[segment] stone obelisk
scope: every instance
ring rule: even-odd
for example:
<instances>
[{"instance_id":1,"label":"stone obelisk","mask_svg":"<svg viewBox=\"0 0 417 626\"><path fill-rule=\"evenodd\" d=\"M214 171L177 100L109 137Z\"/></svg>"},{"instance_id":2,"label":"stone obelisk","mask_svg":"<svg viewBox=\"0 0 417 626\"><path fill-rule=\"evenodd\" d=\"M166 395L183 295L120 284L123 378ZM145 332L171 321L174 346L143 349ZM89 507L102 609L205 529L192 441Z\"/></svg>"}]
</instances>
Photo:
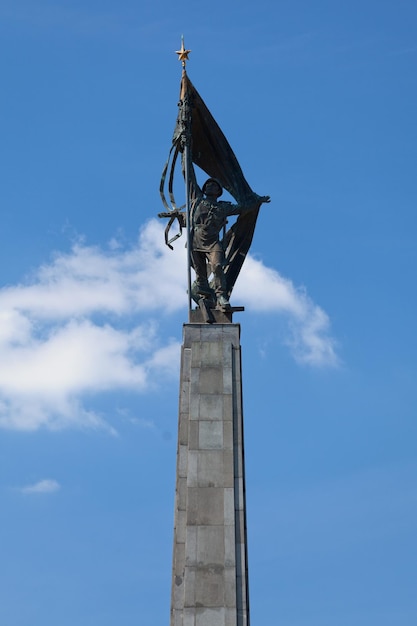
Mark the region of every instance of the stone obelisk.
<instances>
[{"instance_id":1,"label":"stone obelisk","mask_svg":"<svg viewBox=\"0 0 417 626\"><path fill-rule=\"evenodd\" d=\"M241 368L240 325L231 323L191 323L184 325L181 366L179 410L179 423L171 610L171 626L249 626L247 549L246 532Z\"/></svg>"},{"instance_id":2,"label":"stone obelisk","mask_svg":"<svg viewBox=\"0 0 417 626\"><path fill-rule=\"evenodd\" d=\"M165 232L165 242L170 248L186 227L189 321L184 327L181 363L175 517L171 611L171 626L249 626L249 609L242 400L240 326L232 322L232 315L244 307L231 307L229 299L250 246L261 204L270 202L269 196L260 196L252 191L226 138L188 77L185 67L190 50L185 49L183 38L181 48L177 53L183 67L177 117L170 152L161 177L160 192L165 211L158 216L169 219ZM180 209L175 203L173 183L178 156L185 182L186 202ZM200 189L194 164L209 177ZM225 188L237 203L218 200ZM178 227L176 234L171 237L170 230L175 221ZM191 283L191 268L196 279ZM169 202L165 193L167 183Z\"/></svg>"}]
</instances>

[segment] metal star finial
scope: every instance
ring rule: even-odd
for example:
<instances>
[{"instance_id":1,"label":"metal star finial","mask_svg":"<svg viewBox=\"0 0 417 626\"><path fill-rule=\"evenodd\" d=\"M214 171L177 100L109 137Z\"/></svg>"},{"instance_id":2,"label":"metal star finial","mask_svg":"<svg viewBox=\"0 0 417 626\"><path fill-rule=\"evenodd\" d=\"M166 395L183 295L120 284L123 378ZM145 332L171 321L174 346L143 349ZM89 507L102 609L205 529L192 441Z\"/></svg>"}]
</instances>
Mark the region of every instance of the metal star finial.
<instances>
[{"instance_id":1,"label":"metal star finial","mask_svg":"<svg viewBox=\"0 0 417 626\"><path fill-rule=\"evenodd\" d=\"M186 61L189 60L188 55L191 51L184 48L184 36L182 36L181 39L181 48L179 51L175 51L178 56L178 60L182 62L182 66L185 70L186 65Z\"/></svg>"}]
</instances>

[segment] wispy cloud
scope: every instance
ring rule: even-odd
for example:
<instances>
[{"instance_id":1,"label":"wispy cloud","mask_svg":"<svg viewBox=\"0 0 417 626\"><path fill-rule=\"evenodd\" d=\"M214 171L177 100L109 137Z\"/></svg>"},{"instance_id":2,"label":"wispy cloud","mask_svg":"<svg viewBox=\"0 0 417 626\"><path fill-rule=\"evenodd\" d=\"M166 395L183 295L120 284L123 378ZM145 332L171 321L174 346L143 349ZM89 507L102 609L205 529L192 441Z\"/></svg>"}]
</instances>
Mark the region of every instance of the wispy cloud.
<instances>
[{"instance_id":1,"label":"wispy cloud","mask_svg":"<svg viewBox=\"0 0 417 626\"><path fill-rule=\"evenodd\" d=\"M53 493L58 491L61 489L61 485L56 480L50 479L43 479L36 483L21 488L19 492L26 494L40 494Z\"/></svg>"},{"instance_id":2,"label":"wispy cloud","mask_svg":"<svg viewBox=\"0 0 417 626\"><path fill-rule=\"evenodd\" d=\"M56 429L69 426L108 427L100 415L86 408L83 399L88 395L120 390L144 391L156 387L162 375L174 376L178 371L179 355L179 341L165 337L161 328L164 317L186 307L186 292L185 248L180 243L172 253L163 243L163 226L154 219L143 227L136 244L129 248L114 245L114 241L105 249L77 242L69 253L56 253L51 262L42 266L24 283L0 289L0 427L22 430L35 430L41 427ZM237 300L253 311L285 314L289 320L287 341L296 359L313 366L334 365L337 361L327 315L300 289L261 262L249 257L244 266L235 294Z\"/></svg>"},{"instance_id":3,"label":"wispy cloud","mask_svg":"<svg viewBox=\"0 0 417 626\"><path fill-rule=\"evenodd\" d=\"M179 245L173 253L165 246L162 226L154 220L150 220L140 233L137 244L131 248L124 249L115 245L113 239L108 249L76 243L69 254L57 253L51 262L40 267L29 281L23 284L5 288L0 291L0 302L2 309L29 313L40 319L52 319L86 316L96 313L122 315L130 313L160 310L171 312L180 308L185 303L184 291L186 279L183 267L185 263L185 249Z\"/></svg>"},{"instance_id":4,"label":"wispy cloud","mask_svg":"<svg viewBox=\"0 0 417 626\"><path fill-rule=\"evenodd\" d=\"M288 319L288 333L285 343L289 346L294 357L298 362L313 366L336 366L339 361L335 347L335 342L330 333L330 320L326 313L310 299L303 287L295 287L290 280L283 277L275 270L267 267L260 261L249 256L246 260L234 293L237 298L244 303L247 309L259 312L284 314Z\"/></svg>"}]
</instances>

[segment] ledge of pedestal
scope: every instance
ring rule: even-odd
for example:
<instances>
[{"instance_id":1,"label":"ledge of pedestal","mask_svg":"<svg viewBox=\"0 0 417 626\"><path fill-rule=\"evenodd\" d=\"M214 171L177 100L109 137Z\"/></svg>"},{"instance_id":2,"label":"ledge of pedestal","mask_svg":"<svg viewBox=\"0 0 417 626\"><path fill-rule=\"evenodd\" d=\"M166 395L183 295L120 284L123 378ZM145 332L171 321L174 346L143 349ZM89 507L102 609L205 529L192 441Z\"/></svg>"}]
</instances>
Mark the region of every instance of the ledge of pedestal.
<instances>
[{"instance_id":1,"label":"ledge of pedestal","mask_svg":"<svg viewBox=\"0 0 417 626\"><path fill-rule=\"evenodd\" d=\"M228 324L233 323L232 315L236 312L243 312L245 307L230 307L229 309L223 310L214 309L210 309L210 315L211 319L207 321L207 312L199 308L194 309L189 311L189 323L194 324L200 324L204 323L215 324Z\"/></svg>"}]
</instances>

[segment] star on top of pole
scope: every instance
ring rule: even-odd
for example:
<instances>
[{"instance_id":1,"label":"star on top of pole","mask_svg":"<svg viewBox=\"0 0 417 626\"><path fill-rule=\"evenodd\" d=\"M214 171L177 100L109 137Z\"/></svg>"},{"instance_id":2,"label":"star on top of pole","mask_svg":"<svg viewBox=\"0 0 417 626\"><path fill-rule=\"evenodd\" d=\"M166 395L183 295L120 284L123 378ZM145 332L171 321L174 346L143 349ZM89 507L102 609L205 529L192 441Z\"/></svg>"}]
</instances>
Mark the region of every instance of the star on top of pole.
<instances>
[{"instance_id":1,"label":"star on top of pole","mask_svg":"<svg viewBox=\"0 0 417 626\"><path fill-rule=\"evenodd\" d=\"M184 48L184 37L182 34L181 41L181 48L179 51L175 51L178 56L178 60L182 62L182 66L184 70L186 66L186 61L189 60L188 56L191 51Z\"/></svg>"}]
</instances>

